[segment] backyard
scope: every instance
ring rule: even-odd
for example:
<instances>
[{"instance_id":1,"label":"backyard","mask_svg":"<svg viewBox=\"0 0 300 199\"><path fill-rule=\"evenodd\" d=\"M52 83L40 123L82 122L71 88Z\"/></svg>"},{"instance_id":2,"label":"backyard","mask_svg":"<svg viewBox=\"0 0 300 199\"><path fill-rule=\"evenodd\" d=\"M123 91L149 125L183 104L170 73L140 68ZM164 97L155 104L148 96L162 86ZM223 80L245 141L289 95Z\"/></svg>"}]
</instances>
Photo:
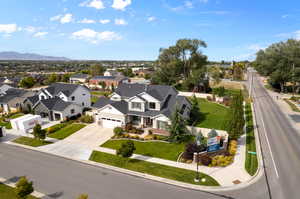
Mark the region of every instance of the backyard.
<instances>
[{"instance_id":1,"label":"backyard","mask_svg":"<svg viewBox=\"0 0 300 199\"><path fill-rule=\"evenodd\" d=\"M13 142L24 145L35 147L43 146L45 145L52 144L52 142L45 141L43 140L39 140L34 138L26 137L20 137L14 140L13 141Z\"/></svg>"},{"instance_id":2,"label":"backyard","mask_svg":"<svg viewBox=\"0 0 300 199\"><path fill-rule=\"evenodd\" d=\"M140 160L124 158L119 156L114 155L97 151L93 151L90 157L90 160L101 163L134 171L148 174L161 177L192 184L211 186L219 186L218 182L211 177L204 174L200 173L200 176L206 178L205 182L201 182L196 183L194 180L195 176L195 171L172 167L154 163L144 161Z\"/></svg>"},{"instance_id":3,"label":"backyard","mask_svg":"<svg viewBox=\"0 0 300 199\"><path fill-rule=\"evenodd\" d=\"M1 183L0 184L0 198L3 199L17 199L15 192L15 189L6 185L5 185ZM26 199L37 199L37 198L33 196L30 196Z\"/></svg>"},{"instance_id":4,"label":"backyard","mask_svg":"<svg viewBox=\"0 0 300 199\"><path fill-rule=\"evenodd\" d=\"M56 131L52 133L47 135L49 137L61 140L71 135L81 129L85 127L86 126L85 124L73 123L68 125L67 125L62 128L61 128ZM59 124L57 125L61 125L63 124Z\"/></svg>"},{"instance_id":5,"label":"backyard","mask_svg":"<svg viewBox=\"0 0 300 199\"><path fill-rule=\"evenodd\" d=\"M229 108L225 107L225 106L210 102L205 99L198 98L198 100L200 108L201 115L200 120L196 125L198 127L214 129L222 130L226 130L225 127L226 118L228 117L227 115L229 111Z\"/></svg>"},{"instance_id":6,"label":"backyard","mask_svg":"<svg viewBox=\"0 0 300 199\"><path fill-rule=\"evenodd\" d=\"M179 143L181 144L174 143L170 143L154 141L142 142L138 141L134 141L134 144L136 148L135 153L147 156L160 158L169 160L176 161L181 152L185 151L184 150L185 143ZM126 140L110 140L100 146L103 147L114 149L118 149L121 147L122 143L126 142Z\"/></svg>"}]
</instances>

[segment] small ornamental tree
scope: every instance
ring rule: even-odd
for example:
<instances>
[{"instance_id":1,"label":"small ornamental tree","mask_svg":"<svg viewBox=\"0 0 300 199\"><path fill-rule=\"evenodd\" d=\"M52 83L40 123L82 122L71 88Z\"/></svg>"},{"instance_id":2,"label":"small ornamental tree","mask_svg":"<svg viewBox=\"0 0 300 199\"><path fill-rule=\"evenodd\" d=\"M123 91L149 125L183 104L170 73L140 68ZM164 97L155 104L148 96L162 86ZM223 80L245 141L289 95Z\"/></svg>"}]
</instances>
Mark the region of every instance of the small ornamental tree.
<instances>
[{"instance_id":1,"label":"small ornamental tree","mask_svg":"<svg viewBox=\"0 0 300 199\"><path fill-rule=\"evenodd\" d=\"M15 188L16 196L19 199L26 199L34 190L33 186L33 182L29 182L25 176L23 176L23 178L22 176L16 184L16 190Z\"/></svg>"},{"instance_id":2,"label":"small ornamental tree","mask_svg":"<svg viewBox=\"0 0 300 199\"><path fill-rule=\"evenodd\" d=\"M124 132L123 128L119 127L115 127L113 131L115 132L113 133L117 136L119 136Z\"/></svg>"},{"instance_id":3,"label":"small ornamental tree","mask_svg":"<svg viewBox=\"0 0 300 199\"><path fill-rule=\"evenodd\" d=\"M44 130L42 129L40 124L36 124L33 130L33 134L36 139L43 140L46 138L46 130Z\"/></svg>"},{"instance_id":4,"label":"small ornamental tree","mask_svg":"<svg viewBox=\"0 0 300 199\"><path fill-rule=\"evenodd\" d=\"M117 151L117 155L121 155L123 157L127 158L131 157L136 148L135 149L134 142L130 140L126 141L128 142L123 143L119 149Z\"/></svg>"}]
</instances>

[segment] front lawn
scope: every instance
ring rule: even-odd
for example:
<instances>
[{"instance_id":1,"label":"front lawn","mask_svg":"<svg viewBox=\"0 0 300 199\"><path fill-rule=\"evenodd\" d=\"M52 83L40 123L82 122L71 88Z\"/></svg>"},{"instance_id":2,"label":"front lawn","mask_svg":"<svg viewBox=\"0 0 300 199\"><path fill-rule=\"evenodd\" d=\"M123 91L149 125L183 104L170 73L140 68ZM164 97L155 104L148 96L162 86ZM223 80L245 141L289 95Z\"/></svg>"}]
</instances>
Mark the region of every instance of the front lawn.
<instances>
[{"instance_id":1,"label":"front lawn","mask_svg":"<svg viewBox=\"0 0 300 199\"><path fill-rule=\"evenodd\" d=\"M206 182L202 182L196 183L194 181L195 175L195 171L188 170L174 167L167 166L140 160L124 158L119 156L114 155L97 151L93 151L90 157L90 160L101 163L134 171L148 174L161 177L192 184L200 185L213 186L219 186L218 182L211 177L204 174L199 175L206 178Z\"/></svg>"},{"instance_id":2,"label":"front lawn","mask_svg":"<svg viewBox=\"0 0 300 199\"><path fill-rule=\"evenodd\" d=\"M246 142L246 153L245 168L250 175L252 176L256 173L258 166L257 154L250 153L252 152L256 153L256 147L254 131L253 123L253 119L251 105L248 103L247 102L246 109L246 123L247 127Z\"/></svg>"},{"instance_id":3,"label":"front lawn","mask_svg":"<svg viewBox=\"0 0 300 199\"><path fill-rule=\"evenodd\" d=\"M24 116L24 113L16 113L12 115L8 118L11 119L15 119L19 117Z\"/></svg>"},{"instance_id":4,"label":"front lawn","mask_svg":"<svg viewBox=\"0 0 300 199\"><path fill-rule=\"evenodd\" d=\"M169 160L176 161L181 152L185 151L184 150L185 143L176 144L176 143L155 142L147 141L149 142L144 142L134 141L134 146L135 144L136 149L134 153L152 157L155 157ZM117 149L121 147L122 143L126 142L128 140L110 140L100 146L113 149Z\"/></svg>"},{"instance_id":5,"label":"front lawn","mask_svg":"<svg viewBox=\"0 0 300 199\"><path fill-rule=\"evenodd\" d=\"M45 145L52 144L52 142L40 140L34 138L26 137L20 137L14 140L13 141L13 142L24 145L35 147L43 146Z\"/></svg>"},{"instance_id":6,"label":"front lawn","mask_svg":"<svg viewBox=\"0 0 300 199\"><path fill-rule=\"evenodd\" d=\"M0 184L0 198L3 199L17 199L15 192L15 189L6 185L5 185L1 183ZM29 197L26 198L29 199L39 199L33 196L29 196Z\"/></svg>"},{"instance_id":7,"label":"front lawn","mask_svg":"<svg viewBox=\"0 0 300 199\"><path fill-rule=\"evenodd\" d=\"M91 102L94 103L98 101L99 97L95 96L92 95L91 98Z\"/></svg>"},{"instance_id":8,"label":"front lawn","mask_svg":"<svg viewBox=\"0 0 300 199\"><path fill-rule=\"evenodd\" d=\"M197 127L208 128L212 129L225 130L225 125L226 119L228 116L229 108L227 108L221 105L211 102L210 102L205 99L198 98L198 100L200 108L201 113L200 120L196 125Z\"/></svg>"},{"instance_id":9,"label":"front lawn","mask_svg":"<svg viewBox=\"0 0 300 199\"><path fill-rule=\"evenodd\" d=\"M15 119L24 115L23 113L15 113L9 116L8 117L6 116L0 118L0 126L5 127L7 129L12 129L11 124L10 122L6 122L3 120L7 117L8 120L9 119Z\"/></svg>"},{"instance_id":10,"label":"front lawn","mask_svg":"<svg viewBox=\"0 0 300 199\"><path fill-rule=\"evenodd\" d=\"M102 96L108 96L112 93L109 91L93 91L92 90L91 95Z\"/></svg>"},{"instance_id":11,"label":"front lawn","mask_svg":"<svg viewBox=\"0 0 300 199\"><path fill-rule=\"evenodd\" d=\"M68 125L58 130L53 133L46 135L49 137L59 139L61 140L71 135L81 129L85 127L87 125L83 124L74 123L69 125Z\"/></svg>"}]
</instances>

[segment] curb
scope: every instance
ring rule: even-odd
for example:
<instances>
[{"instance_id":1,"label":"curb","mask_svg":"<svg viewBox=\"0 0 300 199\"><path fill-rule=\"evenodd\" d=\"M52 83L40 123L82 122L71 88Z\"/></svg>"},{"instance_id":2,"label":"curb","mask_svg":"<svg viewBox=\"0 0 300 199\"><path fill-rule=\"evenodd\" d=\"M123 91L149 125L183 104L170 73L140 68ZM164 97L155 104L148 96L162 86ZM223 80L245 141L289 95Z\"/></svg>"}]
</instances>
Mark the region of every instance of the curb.
<instances>
[{"instance_id":1,"label":"curb","mask_svg":"<svg viewBox=\"0 0 300 199\"><path fill-rule=\"evenodd\" d=\"M8 144L13 145L17 147L21 147L30 150L36 151L42 153L53 155L67 160L70 160L82 163L88 165L96 167L99 167L111 170L132 176L146 179L179 187L192 190L201 191L213 191L217 192L228 191L236 190L247 187L248 186L255 183L257 181L258 181L261 176L262 175L258 175L263 173L259 172L256 176L255 174L250 180L249 180L243 183L237 185L229 186L211 186L195 185L164 178L151 175L134 171L129 170L117 167L104 164L88 160L81 160L73 158L62 156L58 154L54 154L39 150L39 149L32 147L15 143L11 142L5 142Z\"/></svg>"},{"instance_id":2,"label":"curb","mask_svg":"<svg viewBox=\"0 0 300 199\"><path fill-rule=\"evenodd\" d=\"M15 188L16 186L14 182L10 182L10 181L4 178L0 177L0 183L1 183L10 187ZM35 191L31 194L29 195L31 195L38 198L41 198L46 196L47 195L42 193Z\"/></svg>"}]
</instances>

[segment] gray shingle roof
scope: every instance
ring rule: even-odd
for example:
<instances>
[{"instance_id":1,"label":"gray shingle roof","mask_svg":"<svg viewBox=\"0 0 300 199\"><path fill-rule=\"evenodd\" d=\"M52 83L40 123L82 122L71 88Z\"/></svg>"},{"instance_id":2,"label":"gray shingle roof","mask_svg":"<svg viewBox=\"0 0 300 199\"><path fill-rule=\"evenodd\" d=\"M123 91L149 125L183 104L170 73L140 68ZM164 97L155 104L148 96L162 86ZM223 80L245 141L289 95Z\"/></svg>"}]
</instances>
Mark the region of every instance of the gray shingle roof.
<instances>
[{"instance_id":1,"label":"gray shingle roof","mask_svg":"<svg viewBox=\"0 0 300 199\"><path fill-rule=\"evenodd\" d=\"M61 92L62 92L68 97L79 87L83 87L87 89L88 89L87 87L80 85L76 84L60 83L54 83L49 86L50 87L45 88L45 90L46 90L53 96L55 96Z\"/></svg>"},{"instance_id":2,"label":"gray shingle roof","mask_svg":"<svg viewBox=\"0 0 300 199\"><path fill-rule=\"evenodd\" d=\"M120 81L124 79L128 79L126 77L122 76L96 76L90 79L93 80L99 80L97 81L104 80L102 81L109 80Z\"/></svg>"},{"instance_id":3,"label":"gray shingle roof","mask_svg":"<svg viewBox=\"0 0 300 199\"><path fill-rule=\"evenodd\" d=\"M47 109L57 111L64 111L69 105L74 104L70 102L66 102L61 99L58 97L53 97L55 98L44 99L46 100L41 100L40 103L42 103L45 107L46 105Z\"/></svg>"},{"instance_id":4,"label":"gray shingle roof","mask_svg":"<svg viewBox=\"0 0 300 199\"><path fill-rule=\"evenodd\" d=\"M5 93L6 93L5 95L0 97L0 102L3 103L7 103L11 100L17 97L26 97L34 95L34 92L25 90L23 89L12 88L8 89Z\"/></svg>"},{"instance_id":5,"label":"gray shingle roof","mask_svg":"<svg viewBox=\"0 0 300 199\"><path fill-rule=\"evenodd\" d=\"M127 102L122 100L123 101L114 101L109 99L105 97L100 97L102 98L99 98L97 102L91 107L100 109L108 104L112 105L114 107L121 112L125 114L128 112L128 104Z\"/></svg>"},{"instance_id":6,"label":"gray shingle roof","mask_svg":"<svg viewBox=\"0 0 300 199\"><path fill-rule=\"evenodd\" d=\"M89 75L87 74L75 74L70 77L71 78L76 78L85 79L89 77Z\"/></svg>"},{"instance_id":7,"label":"gray shingle roof","mask_svg":"<svg viewBox=\"0 0 300 199\"><path fill-rule=\"evenodd\" d=\"M38 95L36 95L26 98L28 100L34 105L39 101L39 99Z\"/></svg>"}]
</instances>

